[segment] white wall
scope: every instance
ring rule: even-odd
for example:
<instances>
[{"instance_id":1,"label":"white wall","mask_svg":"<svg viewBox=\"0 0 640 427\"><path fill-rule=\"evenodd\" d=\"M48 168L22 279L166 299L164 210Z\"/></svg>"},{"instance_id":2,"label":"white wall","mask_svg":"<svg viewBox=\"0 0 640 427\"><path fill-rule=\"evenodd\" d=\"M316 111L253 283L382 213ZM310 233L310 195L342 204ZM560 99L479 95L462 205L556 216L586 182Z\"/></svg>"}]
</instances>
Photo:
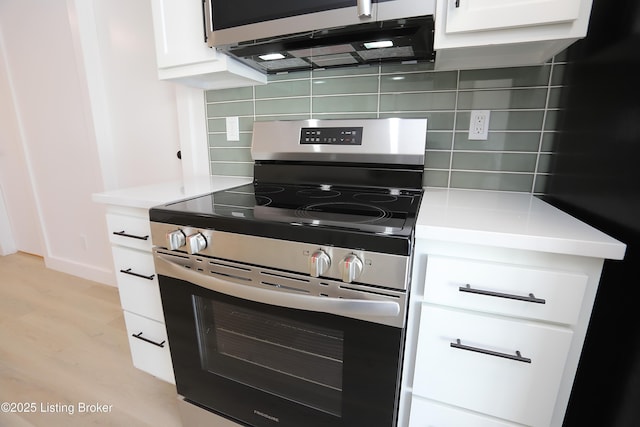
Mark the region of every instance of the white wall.
<instances>
[{"instance_id":1,"label":"white wall","mask_svg":"<svg viewBox=\"0 0 640 427\"><path fill-rule=\"evenodd\" d=\"M115 284L103 206L91 202L91 194L114 188L121 188L180 178L182 171L175 153L179 149L175 89L174 84L157 81L150 5L148 1L100 0L0 0L0 107L2 131L0 135L0 182L5 192L9 214L18 249L41 254L49 267L105 283ZM27 200L18 200L15 195L21 195Z\"/></svg>"},{"instance_id":2,"label":"white wall","mask_svg":"<svg viewBox=\"0 0 640 427\"><path fill-rule=\"evenodd\" d=\"M92 114L106 189L123 188L181 178L181 163L175 154L180 150L176 102L176 87L173 83L158 81L150 2L146 0L67 0L82 66L86 75Z\"/></svg>"},{"instance_id":3,"label":"white wall","mask_svg":"<svg viewBox=\"0 0 640 427\"><path fill-rule=\"evenodd\" d=\"M110 267L105 261L109 254L106 239L106 226L98 219L102 209L91 202L90 193L103 188L93 130L84 119L86 106L84 77L79 74L65 1L5 0L0 3L0 26L3 33L5 56L21 142L25 153L29 182L3 182L3 188L22 191L31 187L35 195L37 211L44 240L44 257L48 266L101 281L109 281Z\"/></svg>"},{"instance_id":4,"label":"white wall","mask_svg":"<svg viewBox=\"0 0 640 427\"><path fill-rule=\"evenodd\" d=\"M11 223L9 219L3 192L0 185L0 256L11 254L16 252L17 250L11 227Z\"/></svg>"},{"instance_id":5,"label":"white wall","mask_svg":"<svg viewBox=\"0 0 640 427\"><path fill-rule=\"evenodd\" d=\"M39 255L43 255L43 247L40 226L36 208L35 200L31 185L13 98L12 88L9 80L8 65L5 60L2 27L0 23L0 185L4 194L4 200L7 217L5 220L11 231L11 239L18 250ZM0 22L4 16L4 3L0 2Z\"/></svg>"}]
</instances>

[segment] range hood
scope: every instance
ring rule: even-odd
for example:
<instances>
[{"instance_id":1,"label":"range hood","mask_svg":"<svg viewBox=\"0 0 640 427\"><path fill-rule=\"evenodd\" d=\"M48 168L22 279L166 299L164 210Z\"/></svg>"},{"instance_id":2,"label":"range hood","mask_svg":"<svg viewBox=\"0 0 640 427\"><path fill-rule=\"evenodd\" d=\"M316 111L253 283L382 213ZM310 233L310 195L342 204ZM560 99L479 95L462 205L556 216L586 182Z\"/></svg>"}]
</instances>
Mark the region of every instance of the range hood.
<instances>
[{"instance_id":1,"label":"range hood","mask_svg":"<svg viewBox=\"0 0 640 427\"><path fill-rule=\"evenodd\" d=\"M377 21L298 33L237 43L217 48L237 58L251 67L269 74L274 74L289 71L343 67L392 62L397 63L412 61L433 61L435 56L433 49L433 33L434 25L433 16L424 16Z\"/></svg>"}]
</instances>

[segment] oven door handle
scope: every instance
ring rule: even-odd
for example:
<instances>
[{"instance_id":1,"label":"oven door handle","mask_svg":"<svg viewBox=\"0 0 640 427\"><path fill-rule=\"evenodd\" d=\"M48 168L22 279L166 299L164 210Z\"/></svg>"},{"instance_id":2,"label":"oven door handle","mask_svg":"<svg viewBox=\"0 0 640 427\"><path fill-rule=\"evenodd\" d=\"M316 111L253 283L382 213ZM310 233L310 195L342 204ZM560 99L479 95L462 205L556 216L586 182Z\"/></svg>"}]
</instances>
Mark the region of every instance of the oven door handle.
<instances>
[{"instance_id":1,"label":"oven door handle","mask_svg":"<svg viewBox=\"0 0 640 427\"><path fill-rule=\"evenodd\" d=\"M400 306L398 302L387 301L347 299L296 294L259 288L226 281L191 270L172 261L159 253L155 253L156 259L161 261L157 273L168 275L223 294L256 302L284 307L317 312L323 312L348 317L358 316L377 317L397 317L400 312Z\"/></svg>"}]
</instances>

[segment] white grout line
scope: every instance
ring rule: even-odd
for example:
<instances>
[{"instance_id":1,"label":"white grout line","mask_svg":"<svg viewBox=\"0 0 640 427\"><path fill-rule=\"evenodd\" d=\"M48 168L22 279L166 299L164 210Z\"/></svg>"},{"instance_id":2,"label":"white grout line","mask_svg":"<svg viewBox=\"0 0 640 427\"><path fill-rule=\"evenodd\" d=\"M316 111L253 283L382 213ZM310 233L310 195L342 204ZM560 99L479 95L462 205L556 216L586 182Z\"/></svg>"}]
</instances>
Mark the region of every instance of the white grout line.
<instances>
[{"instance_id":1,"label":"white grout line","mask_svg":"<svg viewBox=\"0 0 640 427\"><path fill-rule=\"evenodd\" d=\"M453 157L454 153L455 141L457 122L457 112L459 93L458 89L460 84L460 71L458 69L456 79L456 88L454 109L453 124L451 143L450 149L449 151L450 155L449 162L449 170L447 184L447 188L451 188L451 184L453 165Z\"/></svg>"},{"instance_id":2,"label":"white grout line","mask_svg":"<svg viewBox=\"0 0 640 427\"><path fill-rule=\"evenodd\" d=\"M540 155L542 151L542 147L544 139L546 123L547 116L549 109L548 109L551 91L551 82L553 78L554 66L554 57L552 61L548 79L547 91L545 103L545 109L542 122L539 142L537 155L535 164L534 175L531 189L531 193L534 193L537 180L537 176L540 159Z\"/></svg>"},{"instance_id":3,"label":"white grout line","mask_svg":"<svg viewBox=\"0 0 640 427\"><path fill-rule=\"evenodd\" d=\"M460 88L462 74L460 70L444 72L432 70L398 71L383 71L383 67L373 68L369 72L353 75L318 76L313 70L303 77L295 77L269 82L275 84L306 80L309 84L309 95L261 98L257 100L255 86L252 89L252 99L244 99L206 102L206 105L229 104L252 101L253 115L239 116L255 120L271 117L292 117L310 115L311 118L368 116L383 117L398 115L407 117L429 115L453 116L452 128L428 130L429 134L452 132L449 149L428 149L424 152L449 152L449 169L425 168L425 171L447 172L447 187L451 188L453 172L489 174L524 175L533 175L533 180L530 192L534 193L537 175L549 176L549 173L537 173L544 155L548 155L542 149L545 134L556 132L552 130L545 130L549 112L559 111L559 108L549 108L552 89L564 87L552 84L554 67L565 62L555 62L555 57L551 63L542 65L550 67L546 86L539 85L511 87ZM542 112L542 122L539 129L516 129L490 130L496 134L539 133L537 151L491 150L473 150L455 149L455 135L464 133L464 129L456 129L458 122L458 113L466 113L472 109L459 109L460 93L476 92L536 90L546 89L544 106L540 108L514 108L490 109L497 113L531 113ZM459 153L496 155L509 154L530 156L536 155L535 168L532 172L519 172L499 170L470 170L453 168L453 155ZM411 74L452 73L456 73L455 89L419 90L408 90L393 92L382 92L382 77L390 75ZM381 100L384 95L425 94L445 94L455 93L454 109L438 110L405 110L381 111ZM368 77L377 76L377 92L347 93L326 94L314 96L314 81L351 78ZM313 112L313 103L315 98L366 96L377 96L376 111L355 111ZM284 113L256 114L256 105L258 101L305 99L309 99L309 113ZM227 161L212 160L211 164L227 164L250 165L250 162ZM209 149L235 149L248 150L248 146L213 146ZM225 135L224 131L207 131L207 135ZM227 116L208 116L206 120L221 119ZM242 134L252 134L249 130Z\"/></svg>"}]
</instances>

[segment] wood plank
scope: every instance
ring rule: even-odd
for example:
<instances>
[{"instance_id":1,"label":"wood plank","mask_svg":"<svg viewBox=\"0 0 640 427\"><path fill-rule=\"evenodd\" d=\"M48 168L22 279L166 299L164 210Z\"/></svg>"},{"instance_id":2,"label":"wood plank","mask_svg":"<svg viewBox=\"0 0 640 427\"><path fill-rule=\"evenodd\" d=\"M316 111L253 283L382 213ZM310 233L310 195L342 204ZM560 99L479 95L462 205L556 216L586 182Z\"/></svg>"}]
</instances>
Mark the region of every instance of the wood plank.
<instances>
[{"instance_id":1,"label":"wood plank","mask_svg":"<svg viewBox=\"0 0 640 427\"><path fill-rule=\"evenodd\" d=\"M20 253L0 258L0 402L35 403L35 412L0 412L0 425L4 427L109 425L114 426L154 426L180 427L175 386L133 368L117 289L47 269L40 257ZM81 404L96 405L105 405L106 412L80 412Z\"/></svg>"}]
</instances>

